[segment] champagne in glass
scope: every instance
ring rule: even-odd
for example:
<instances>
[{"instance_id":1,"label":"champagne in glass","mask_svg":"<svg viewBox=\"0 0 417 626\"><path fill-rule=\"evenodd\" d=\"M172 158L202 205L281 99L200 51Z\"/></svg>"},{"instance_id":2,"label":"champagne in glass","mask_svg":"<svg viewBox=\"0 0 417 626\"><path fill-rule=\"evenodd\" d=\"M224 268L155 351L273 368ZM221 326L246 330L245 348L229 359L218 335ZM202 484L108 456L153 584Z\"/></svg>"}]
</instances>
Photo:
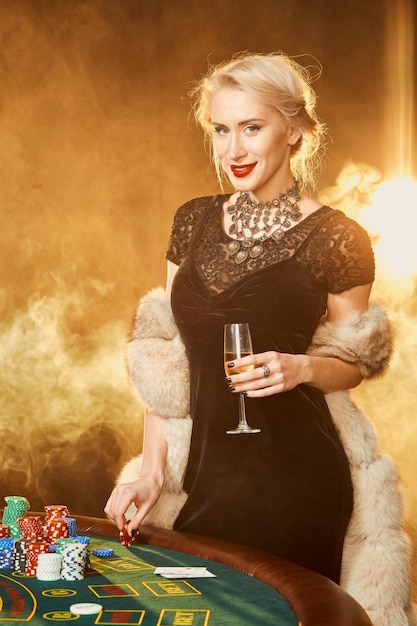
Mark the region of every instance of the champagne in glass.
<instances>
[{"instance_id":1,"label":"champagne in glass","mask_svg":"<svg viewBox=\"0 0 417 626\"><path fill-rule=\"evenodd\" d=\"M225 371L227 376L231 374L244 372L253 369L253 365L229 369L228 364L236 359L253 354L251 337L248 323L234 323L232 324L225 324L224 329L224 362ZM256 428L252 428L248 425L246 416L245 399L243 393L238 393L239 421L238 425L236 429L225 431L229 434L236 434L259 433L260 429Z\"/></svg>"}]
</instances>

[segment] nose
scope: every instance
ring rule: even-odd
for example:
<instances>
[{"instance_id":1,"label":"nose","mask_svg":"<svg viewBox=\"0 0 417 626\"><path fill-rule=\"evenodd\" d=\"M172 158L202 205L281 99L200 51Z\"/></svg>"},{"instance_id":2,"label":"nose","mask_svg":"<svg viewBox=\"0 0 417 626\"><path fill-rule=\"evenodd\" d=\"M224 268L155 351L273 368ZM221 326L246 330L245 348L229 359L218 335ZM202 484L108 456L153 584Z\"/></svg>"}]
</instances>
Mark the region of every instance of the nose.
<instances>
[{"instance_id":1,"label":"nose","mask_svg":"<svg viewBox=\"0 0 417 626\"><path fill-rule=\"evenodd\" d=\"M228 156L231 161L237 161L246 155L246 151L243 138L240 133L231 133L230 138L228 150Z\"/></svg>"}]
</instances>

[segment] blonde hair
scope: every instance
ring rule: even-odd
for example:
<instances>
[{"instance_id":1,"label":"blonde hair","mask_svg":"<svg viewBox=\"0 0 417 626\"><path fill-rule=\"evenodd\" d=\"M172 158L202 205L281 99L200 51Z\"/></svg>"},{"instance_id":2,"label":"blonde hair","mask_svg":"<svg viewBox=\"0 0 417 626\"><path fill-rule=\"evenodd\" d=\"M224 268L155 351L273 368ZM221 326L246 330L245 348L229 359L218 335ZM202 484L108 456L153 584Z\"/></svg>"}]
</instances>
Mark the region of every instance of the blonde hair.
<instances>
[{"instance_id":1,"label":"blonde hair","mask_svg":"<svg viewBox=\"0 0 417 626\"><path fill-rule=\"evenodd\" d=\"M292 147L291 162L291 170L294 178L298 180L301 187L314 189L316 185L316 177L321 165L321 161L324 150L325 125L316 116L316 94L310 85L311 77L308 70L282 53L260 54L253 54L245 52L237 55L230 61L211 67L206 75L191 92L191 96L195 99L193 108L197 122L201 125L210 143L211 153L220 182L223 174L221 166L213 148L213 131L211 121L211 104L213 96L223 88L234 88L243 91L263 104L274 108L288 125L301 131L300 140Z\"/></svg>"}]
</instances>

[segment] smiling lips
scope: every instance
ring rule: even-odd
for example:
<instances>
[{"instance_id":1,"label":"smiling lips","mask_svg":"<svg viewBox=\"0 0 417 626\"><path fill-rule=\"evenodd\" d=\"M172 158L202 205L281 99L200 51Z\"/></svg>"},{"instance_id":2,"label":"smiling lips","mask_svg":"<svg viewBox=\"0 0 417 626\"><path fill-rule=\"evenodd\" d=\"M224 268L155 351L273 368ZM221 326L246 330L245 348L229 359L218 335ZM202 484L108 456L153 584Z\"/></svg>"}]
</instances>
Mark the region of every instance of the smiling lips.
<instances>
[{"instance_id":1,"label":"smiling lips","mask_svg":"<svg viewBox=\"0 0 417 626\"><path fill-rule=\"evenodd\" d=\"M252 172L256 165L256 163L251 163L253 164L237 165L232 165L230 166L232 171L235 177L242 178L247 176Z\"/></svg>"}]
</instances>

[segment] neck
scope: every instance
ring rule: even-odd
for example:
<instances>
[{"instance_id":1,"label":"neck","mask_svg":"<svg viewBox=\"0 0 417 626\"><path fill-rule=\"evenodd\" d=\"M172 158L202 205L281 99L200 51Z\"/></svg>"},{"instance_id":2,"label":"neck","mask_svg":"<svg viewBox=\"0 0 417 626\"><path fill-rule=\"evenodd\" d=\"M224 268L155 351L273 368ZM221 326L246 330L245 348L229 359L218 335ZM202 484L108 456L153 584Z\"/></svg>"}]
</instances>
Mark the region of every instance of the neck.
<instances>
[{"instance_id":1,"label":"neck","mask_svg":"<svg viewBox=\"0 0 417 626\"><path fill-rule=\"evenodd\" d=\"M232 216L228 234L236 239L228 244L229 254L238 265L250 258L255 259L263 253L265 240L270 238L277 243L285 235L286 231L303 218L297 203L300 198L297 181L293 185L274 198L263 201L256 200L246 191L240 192L234 204L228 206L227 211Z\"/></svg>"},{"instance_id":2,"label":"neck","mask_svg":"<svg viewBox=\"0 0 417 626\"><path fill-rule=\"evenodd\" d=\"M300 199L298 182L293 179L291 179L288 184L276 192L273 196L264 194L256 194L251 191L239 191L239 197L249 196L251 200L259 204L263 204L268 203L283 197L284 196L291 197L295 198Z\"/></svg>"},{"instance_id":3,"label":"neck","mask_svg":"<svg viewBox=\"0 0 417 626\"><path fill-rule=\"evenodd\" d=\"M257 202L262 202L264 203L280 197L280 195L286 194L290 190L298 188L298 184L291 175L281 184L274 187L274 191L270 193L267 191L262 191L258 193L251 191L248 192L251 198ZM246 193L243 191L239 191L239 193Z\"/></svg>"}]
</instances>

